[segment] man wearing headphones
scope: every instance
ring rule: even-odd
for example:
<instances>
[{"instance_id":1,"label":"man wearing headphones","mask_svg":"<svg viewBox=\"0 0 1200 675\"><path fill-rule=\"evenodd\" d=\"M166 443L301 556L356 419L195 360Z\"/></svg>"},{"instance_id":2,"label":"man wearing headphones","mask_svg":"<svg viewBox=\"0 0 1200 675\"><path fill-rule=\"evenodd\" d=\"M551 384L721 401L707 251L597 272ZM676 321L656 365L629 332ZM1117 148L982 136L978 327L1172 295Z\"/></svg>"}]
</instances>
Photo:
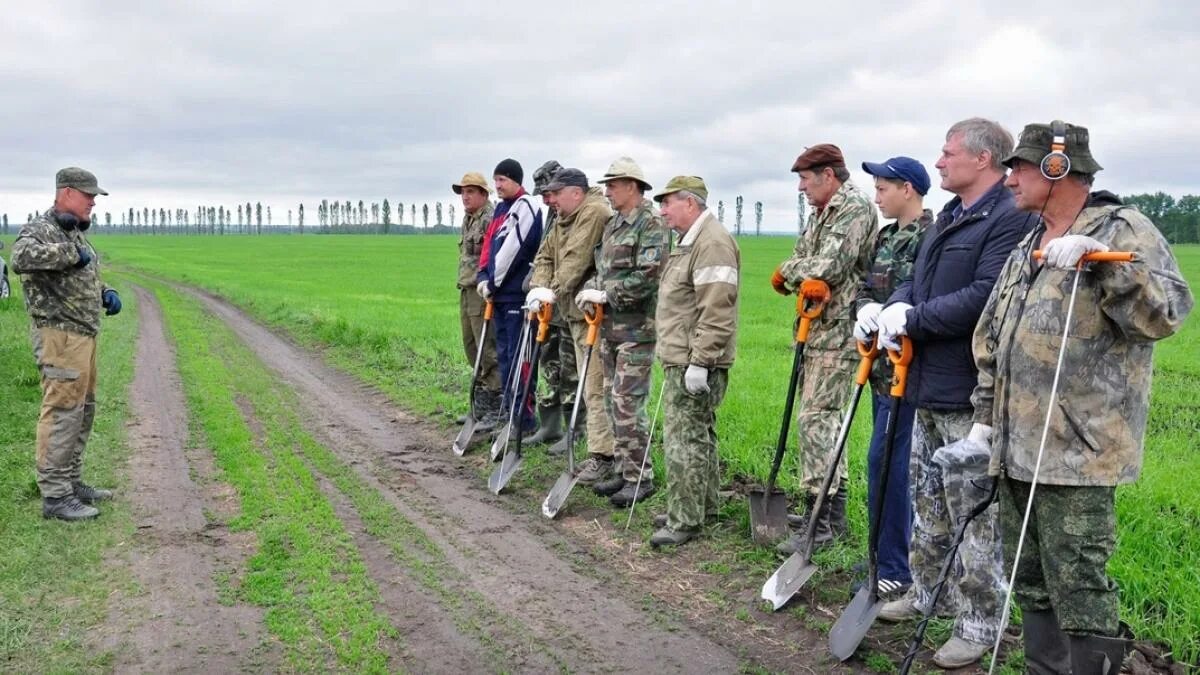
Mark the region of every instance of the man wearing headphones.
<instances>
[{"instance_id":1,"label":"man wearing headphones","mask_svg":"<svg viewBox=\"0 0 1200 675\"><path fill-rule=\"evenodd\" d=\"M1022 610L1026 663L1031 673L1118 673L1127 643L1119 625L1117 587L1105 571L1116 541L1115 485L1135 482L1140 472L1148 410L1154 342L1178 332L1193 305L1193 297L1167 242L1147 217L1106 191L1091 191L1094 175L1102 168L1090 154L1088 129L1058 122L1026 125L1016 149L1003 161L1011 170L1007 182L1019 210L1041 214L1040 222L1008 257L974 332L973 349L980 376L972 397L975 427L983 429L978 453L991 458L990 474L999 476L1000 523L1007 564L1012 566L1031 490L1034 495L1013 591ZM1085 254L1110 250L1134 253L1132 262L1078 264ZM1043 448L1041 441L1048 407L1055 406ZM1034 249L1045 251L1043 261L1033 259ZM1057 397L1049 398L1058 373Z\"/></svg>"},{"instance_id":2,"label":"man wearing headphones","mask_svg":"<svg viewBox=\"0 0 1200 675\"><path fill-rule=\"evenodd\" d=\"M36 432L37 481L43 500L43 516L71 521L94 518L100 513L92 504L112 497L112 491L93 487L81 482L82 458L95 418L96 362L96 339L100 326L100 310L111 316L119 312L122 304L116 291L104 285L99 278L97 255L82 233L88 229L96 195L107 195L91 172L72 166L57 172L54 206L24 226L13 246L12 267L21 276L26 305L32 320L32 341L35 358L41 373L43 399Z\"/></svg>"}]
</instances>

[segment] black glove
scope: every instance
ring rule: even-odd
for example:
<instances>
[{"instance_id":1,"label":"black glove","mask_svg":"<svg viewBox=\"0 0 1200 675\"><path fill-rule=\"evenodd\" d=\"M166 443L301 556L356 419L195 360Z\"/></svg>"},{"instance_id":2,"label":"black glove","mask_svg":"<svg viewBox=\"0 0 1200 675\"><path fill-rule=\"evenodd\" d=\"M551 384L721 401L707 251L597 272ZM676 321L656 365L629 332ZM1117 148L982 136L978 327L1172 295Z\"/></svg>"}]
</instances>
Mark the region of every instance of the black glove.
<instances>
[{"instance_id":1,"label":"black glove","mask_svg":"<svg viewBox=\"0 0 1200 675\"><path fill-rule=\"evenodd\" d=\"M77 245L77 249L79 256L78 262L74 264L74 269L81 269L87 266L92 260L92 256L87 247L81 245Z\"/></svg>"},{"instance_id":2,"label":"black glove","mask_svg":"<svg viewBox=\"0 0 1200 675\"><path fill-rule=\"evenodd\" d=\"M118 314L121 310L121 302L118 293L112 289L108 289L103 292L102 297L102 305L106 311L105 314L109 316Z\"/></svg>"}]
</instances>

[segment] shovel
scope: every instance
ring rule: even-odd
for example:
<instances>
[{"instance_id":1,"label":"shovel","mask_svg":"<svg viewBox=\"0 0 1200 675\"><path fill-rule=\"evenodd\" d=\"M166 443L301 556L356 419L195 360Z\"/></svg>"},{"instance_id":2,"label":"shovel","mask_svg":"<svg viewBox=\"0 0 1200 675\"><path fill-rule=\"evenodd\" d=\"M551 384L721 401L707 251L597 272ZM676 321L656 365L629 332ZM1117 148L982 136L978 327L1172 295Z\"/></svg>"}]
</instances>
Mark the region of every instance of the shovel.
<instances>
[{"instance_id":1,"label":"shovel","mask_svg":"<svg viewBox=\"0 0 1200 675\"><path fill-rule=\"evenodd\" d=\"M545 517L552 519L558 514L578 480L574 459L575 441L574 435L581 402L584 397L584 388L591 357L598 337L599 327L603 317L603 305L596 304L591 314L585 313L585 320L588 326L585 343L586 347L582 372L580 376L567 433L566 453L568 465L566 471L560 475L542 504L542 512Z\"/></svg>"},{"instance_id":2,"label":"shovel","mask_svg":"<svg viewBox=\"0 0 1200 675\"><path fill-rule=\"evenodd\" d=\"M520 397L513 402L514 414L510 415L510 427L516 426L515 450L511 450L506 442L500 465L493 472L489 478L488 485L491 491L498 495L513 477L523 461L521 450L523 435L522 423L526 405L536 378L532 364L520 390ZM553 306L549 303L543 303L539 311L529 313L530 324L535 320L539 323L536 340L533 344L528 363L537 364L541 346L547 339Z\"/></svg>"},{"instance_id":3,"label":"shovel","mask_svg":"<svg viewBox=\"0 0 1200 675\"><path fill-rule=\"evenodd\" d=\"M769 545L787 535L789 530L787 518L788 501L783 491L775 488L776 480L786 448L797 388L802 370L802 358L812 321L820 316L829 297L829 291L827 286L825 299L807 306L806 298L800 296L797 300L798 323L792 368L788 387L780 433L770 473L765 489L753 488L748 493L751 534L754 544Z\"/></svg>"},{"instance_id":4,"label":"shovel","mask_svg":"<svg viewBox=\"0 0 1200 675\"><path fill-rule=\"evenodd\" d=\"M878 354L878 350L873 340L869 343L858 342L857 346L861 359L855 378L856 388L840 429L834 457L829 467L809 518L804 542L799 550L792 554L763 585L760 598L772 602L774 612L781 608L798 592L817 569L811 561L812 548L817 528L818 517L840 462L863 388L868 380L872 366Z\"/></svg>"},{"instance_id":5,"label":"shovel","mask_svg":"<svg viewBox=\"0 0 1200 675\"><path fill-rule=\"evenodd\" d=\"M510 373L514 374L509 377L510 402L507 412L502 412L505 421L497 432L490 449L490 459L494 462L499 459L511 436L512 423L514 404L520 389L520 375L528 361L528 338L530 331L529 326L523 326L517 352L517 358L510 366Z\"/></svg>"},{"instance_id":6,"label":"shovel","mask_svg":"<svg viewBox=\"0 0 1200 675\"><path fill-rule=\"evenodd\" d=\"M882 495L886 494L889 472L885 470L880 475L879 497L876 501L869 533L868 550L868 582L861 587L828 634L831 653L842 662L852 656L879 614L884 603L879 595L877 549L884 502ZM891 391L891 404L885 434L886 439L881 466L889 468L894 447L900 406L905 392L909 365L913 356L913 345L907 336L901 336L901 352L888 349L888 358L894 366Z\"/></svg>"},{"instance_id":7,"label":"shovel","mask_svg":"<svg viewBox=\"0 0 1200 675\"><path fill-rule=\"evenodd\" d=\"M478 417L478 412L476 408L476 392L488 327L493 315L493 302L489 300L485 304L484 319L478 340L477 354L475 359L469 395L470 399L469 403L470 411L464 424L454 441L452 448L455 455L460 457L464 455L474 435Z\"/></svg>"}]
</instances>

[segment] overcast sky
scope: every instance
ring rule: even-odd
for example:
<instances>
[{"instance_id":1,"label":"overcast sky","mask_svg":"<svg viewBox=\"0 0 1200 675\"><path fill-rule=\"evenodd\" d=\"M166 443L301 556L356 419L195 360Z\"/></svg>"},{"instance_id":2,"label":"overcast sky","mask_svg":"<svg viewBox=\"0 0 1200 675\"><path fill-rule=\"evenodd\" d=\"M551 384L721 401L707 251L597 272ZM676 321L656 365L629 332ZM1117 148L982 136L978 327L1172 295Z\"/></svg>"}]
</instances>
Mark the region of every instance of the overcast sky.
<instances>
[{"instance_id":1,"label":"overcast sky","mask_svg":"<svg viewBox=\"0 0 1200 675\"><path fill-rule=\"evenodd\" d=\"M1061 118L1090 128L1094 154L1105 168L1096 185L1122 193L1162 190L1176 195L1200 192L1200 86L1200 2L1118 2L794 2L600 2L596 3L312 1L88 2L7 0L0 34L0 209L15 223L51 204L54 172L66 164L89 167L112 196L98 200L99 213L143 206L173 208L260 202L273 206L276 224L302 200L312 224L319 199L453 203L449 185L469 169L490 173L508 155L524 164L528 188L534 168L550 157L597 177L619 154L635 157L656 187L678 173L707 179L712 200L725 199L730 223L734 196L745 195L747 225L753 227L753 201L765 202L768 228L794 232L796 196L792 160L808 145L829 141L842 147L860 185L871 188L858 164L904 154L924 161L931 174L948 125L975 114L998 120L1016 134L1025 123ZM936 208L949 197L935 187L927 201Z\"/></svg>"}]
</instances>

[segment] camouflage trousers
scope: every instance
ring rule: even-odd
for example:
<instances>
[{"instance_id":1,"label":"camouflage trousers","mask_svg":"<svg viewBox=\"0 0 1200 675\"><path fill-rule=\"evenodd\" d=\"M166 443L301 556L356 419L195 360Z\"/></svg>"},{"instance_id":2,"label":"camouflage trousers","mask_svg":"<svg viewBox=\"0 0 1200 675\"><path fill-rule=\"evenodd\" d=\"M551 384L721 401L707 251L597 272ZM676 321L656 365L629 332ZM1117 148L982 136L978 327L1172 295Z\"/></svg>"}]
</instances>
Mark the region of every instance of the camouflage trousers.
<instances>
[{"instance_id":1,"label":"camouflage trousers","mask_svg":"<svg viewBox=\"0 0 1200 675\"><path fill-rule=\"evenodd\" d=\"M587 424L587 450L589 454L610 458L614 456L614 444L612 431L605 408L604 377L603 368L600 362L600 339L593 349L583 390ZM584 320L568 320L580 374L585 360L587 325Z\"/></svg>"},{"instance_id":2,"label":"camouflage trousers","mask_svg":"<svg viewBox=\"0 0 1200 675\"><path fill-rule=\"evenodd\" d=\"M1107 575L1106 566L1114 550L1116 522L1114 504L1115 488L1106 486L1067 486L1038 484L1015 582L1014 598L1024 611L1055 610L1062 631L1080 634L1117 635L1119 628L1117 584ZM1000 520L1003 533L1006 563L1011 567L1030 490L1030 483L1006 477L1000 478Z\"/></svg>"},{"instance_id":3,"label":"camouflage trousers","mask_svg":"<svg viewBox=\"0 0 1200 675\"><path fill-rule=\"evenodd\" d=\"M798 393L796 421L801 484L808 493L815 496L819 493L836 450L836 442L842 419L854 389L854 375L860 359L855 355L848 356L840 352L806 350L803 359L802 382ZM830 489L830 494L837 492L842 482L848 478L846 453L844 452Z\"/></svg>"},{"instance_id":4,"label":"camouflage trousers","mask_svg":"<svg viewBox=\"0 0 1200 675\"><path fill-rule=\"evenodd\" d=\"M913 578L912 594L918 609L928 607L936 581L961 519L990 495L990 483L985 464L957 470L945 469L931 460L934 452L941 447L966 437L972 425L972 410L940 411L917 409L913 431L910 462L910 491L913 507L912 537L909 549L910 570ZM939 602L937 613L955 616L954 636L979 644L992 644L1001 626L1000 614L1007 585L1004 575L997 505L993 504L968 525Z\"/></svg>"},{"instance_id":5,"label":"camouflage trousers","mask_svg":"<svg viewBox=\"0 0 1200 675\"><path fill-rule=\"evenodd\" d=\"M469 364L473 367L478 351L478 338L485 323L484 316L485 302L473 288L460 290L460 319L463 347ZM480 365L479 380L479 389L485 391L500 392L500 377L497 362L494 330L490 327L486 337Z\"/></svg>"},{"instance_id":6,"label":"camouflage trousers","mask_svg":"<svg viewBox=\"0 0 1200 675\"><path fill-rule=\"evenodd\" d=\"M653 469L651 460L646 454L650 433L646 405L650 389L655 343L615 342L600 338L600 345L603 368L606 411L613 432L615 452L624 480L632 482L653 480ZM640 472L644 461L645 473Z\"/></svg>"},{"instance_id":7,"label":"camouflage trousers","mask_svg":"<svg viewBox=\"0 0 1200 675\"><path fill-rule=\"evenodd\" d=\"M673 530L696 529L703 524L705 517L716 513L718 506L718 490L720 478L716 428L716 411L724 397L728 382L728 369L710 369L708 375L709 392L696 396L689 393L684 386L685 366L669 366L664 368L663 412L664 427L663 438L664 459L666 464L667 524Z\"/></svg>"},{"instance_id":8,"label":"camouflage trousers","mask_svg":"<svg viewBox=\"0 0 1200 675\"><path fill-rule=\"evenodd\" d=\"M43 498L58 498L73 494L73 483L81 481L82 456L91 433L95 415L96 355L96 338L51 328L33 328L31 333L34 355L40 371L43 396L36 432L37 483Z\"/></svg>"},{"instance_id":9,"label":"camouflage trousers","mask_svg":"<svg viewBox=\"0 0 1200 675\"><path fill-rule=\"evenodd\" d=\"M546 342L543 344L539 360L542 384L538 392L538 406L545 408L561 405L566 408L565 414L569 415L574 404L578 379L578 369L573 338L566 324L551 322Z\"/></svg>"}]
</instances>

